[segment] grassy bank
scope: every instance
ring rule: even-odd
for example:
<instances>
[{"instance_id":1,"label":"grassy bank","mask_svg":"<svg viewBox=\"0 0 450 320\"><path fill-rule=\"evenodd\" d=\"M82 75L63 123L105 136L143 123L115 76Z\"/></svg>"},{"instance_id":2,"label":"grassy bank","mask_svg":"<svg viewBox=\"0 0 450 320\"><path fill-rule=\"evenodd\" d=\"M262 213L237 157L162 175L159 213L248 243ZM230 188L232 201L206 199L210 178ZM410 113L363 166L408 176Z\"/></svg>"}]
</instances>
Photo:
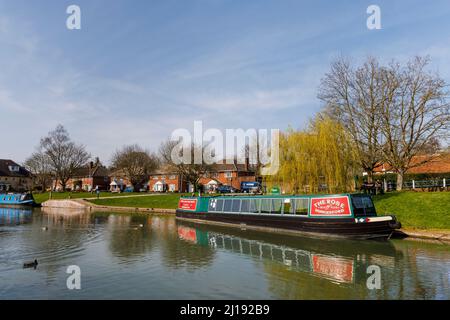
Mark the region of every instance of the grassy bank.
<instances>
[{"instance_id":1,"label":"grassy bank","mask_svg":"<svg viewBox=\"0 0 450 320\"><path fill-rule=\"evenodd\" d=\"M73 193L65 192L52 192L52 199L57 200L72 199L76 199L95 198L97 194L88 192L71 192ZM142 193L119 193L101 192L100 195L101 198L108 197L130 196L137 195L135 196L142 195ZM33 194L35 201L39 204L46 201L50 199L50 192L44 193L37 193Z\"/></svg>"},{"instance_id":2,"label":"grassy bank","mask_svg":"<svg viewBox=\"0 0 450 320\"><path fill-rule=\"evenodd\" d=\"M179 199L182 194L175 194L167 193L169 194L154 195L146 197L135 197L119 198L105 199L91 200L89 201L97 205L112 206L129 207L148 208L177 209Z\"/></svg>"},{"instance_id":3,"label":"grassy bank","mask_svg":"<svg viewBox=\"0 0 450 320\"><path fill-rule=\"evenodd\" d=\"M445 229L450 230L450 193L446 192L395 192L373 197L374 202L379 215L391 214L395 214L404 227L422 229Z\"/></svg>"},{"instance_id":4,"label":"grassy bank","mask_svg":"<svg viewBox=\"0 0 450 320\"><path fill-rule=\"evenodd\" d=\"M374 202L379 215L395 214L405 228L426 229L445 229L450 230L450 193L440 192L433 193L421 192L396 192L374 197ZM180 194L165 194L146 197L119 198L107 199L91 200L94 204L110 206L174 209L177 207Z\"/></svg>"}]
</instances>

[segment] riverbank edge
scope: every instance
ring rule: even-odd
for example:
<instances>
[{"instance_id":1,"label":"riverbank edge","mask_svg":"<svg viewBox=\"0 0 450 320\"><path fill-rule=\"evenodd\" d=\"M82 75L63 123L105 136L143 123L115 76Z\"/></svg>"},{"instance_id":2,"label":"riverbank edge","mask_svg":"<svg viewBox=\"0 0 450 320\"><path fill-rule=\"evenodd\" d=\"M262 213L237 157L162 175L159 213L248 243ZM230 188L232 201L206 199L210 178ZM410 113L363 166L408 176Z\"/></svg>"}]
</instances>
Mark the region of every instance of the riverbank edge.
<instances>
[{"instance_id":1,"label":"riverbank edge","mask_svg":"<svg viewBox=\"0 0 450 320\"><path fill-rule=\"evenodd\" d=\"M127 207L97 205L85 199L75 199L71 200L49 200L41 204L43 208L54 208L77 209L83 209L91 211L99 211L122 212L134 212L145 213L166 214L170 214L175 215L177 209L151 208Z\"/></svg>"},{"instance_id":2,"label":"riverbank edge","mask_svg":"<svg viewBox=\"0 0 450 320\"><path fill-rule=\"evenodd\" d=\"M100 211L137 213L158 214L163 214L176 215L176 209L152 208L127 207L113 206L97 205L85 199L74 199L72 200L50 200L42 203L42 207L55 208L77 208L75 209L83 208L90 211ZM450 230L421 230L409 228L403 228L394 232L396 237L419 241L422 240L430 240L444 242L450 245Z\"/></svg>"}]
</instances>

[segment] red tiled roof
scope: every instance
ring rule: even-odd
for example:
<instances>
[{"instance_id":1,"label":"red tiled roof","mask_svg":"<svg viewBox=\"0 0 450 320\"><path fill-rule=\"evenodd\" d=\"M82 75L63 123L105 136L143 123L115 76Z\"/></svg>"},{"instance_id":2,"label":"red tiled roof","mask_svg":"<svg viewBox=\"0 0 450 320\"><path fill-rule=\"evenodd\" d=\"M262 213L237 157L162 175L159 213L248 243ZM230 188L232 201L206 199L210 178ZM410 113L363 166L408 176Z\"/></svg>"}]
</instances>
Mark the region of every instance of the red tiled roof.
<instances>
[{"instance_id":1,"label":"red tiled roof","mask_svg":"<svg viewBox=\"0 0 450 320\"><path fill-rule=\"evenodd\" d=\"M437 173L450 173L450 154L443 154L441 155L437 155L430 161L408 170L407 173L414 174ZM384 168L386 172L392 171L392 167L389 164L385 163L380 165L373 171L376 173L382 173ZM431 157L430 155L421 155L413 158L411 162L415 164L419 163Z\"/></svg>"}]
</instances>

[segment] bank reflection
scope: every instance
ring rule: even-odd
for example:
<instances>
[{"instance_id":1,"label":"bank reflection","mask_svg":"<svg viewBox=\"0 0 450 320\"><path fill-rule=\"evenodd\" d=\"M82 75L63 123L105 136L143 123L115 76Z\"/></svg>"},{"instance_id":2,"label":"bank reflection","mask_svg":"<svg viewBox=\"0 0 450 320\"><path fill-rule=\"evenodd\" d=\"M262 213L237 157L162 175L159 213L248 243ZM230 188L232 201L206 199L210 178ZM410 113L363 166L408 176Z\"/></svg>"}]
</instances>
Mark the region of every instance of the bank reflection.
<instances>
[{"instance_id":1,"label":"bank reflection","mask_svg":"<svg viewBox=\"0 0 450 320\"><path fill-rule=\"evenodd\" d=\"M25 207L0 207L0 226L9 226L25 224L32 222L32 209Z\"/></svg>"}]
</instances>

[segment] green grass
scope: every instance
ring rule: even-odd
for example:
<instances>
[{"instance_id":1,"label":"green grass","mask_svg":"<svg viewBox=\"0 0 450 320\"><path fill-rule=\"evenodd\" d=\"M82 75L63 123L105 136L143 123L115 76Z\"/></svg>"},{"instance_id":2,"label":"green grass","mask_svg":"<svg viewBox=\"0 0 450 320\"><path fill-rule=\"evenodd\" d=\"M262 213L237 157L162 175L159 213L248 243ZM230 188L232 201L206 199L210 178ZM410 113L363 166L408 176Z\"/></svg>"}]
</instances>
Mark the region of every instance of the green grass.
<instances>
[{"instance_id":1,"label":"green grass","mask_svg":"<svg viewBox=\"0 0 450 320\"><path fill-rule=\"evenodd\" d=\"M149 208L172 209L177 209L179 199L183 194L170 194L155 195L144 197L121 198L107 199L90 200L90 202L98 205L113 206L128 207Z\"/></svg>"},{"instance_id":2,"label":"green grass","mask_svg":"<svg viewBox=\"0 0 450 320\"><path fill-rule=\"evenodd\" d=\"M450 230L450 193L446 192L438 192L434 193L424 192L395 192L382 195L374 196L374 202L379 215L394 214L405 228L424 229L443 229ZM181 194L165 194L156 196L142 197L91 200L94 204L110 206L149 208L176 209ZM131 194L121 194L125 196Z\"/></svg>"},{"instance_id":3,"label":"green grass","mask_svg":"<svg viewBox=\"0 0 450 320\"><path fill-rule=\"evenodd\" d=\"M445 229L450 230L450 193L446 192L394 192L382 195L378 195L373 198L377 211L378 215L395 214L404 227L418 229Z\"/></svg>"},{"instance_id":4,"label":"green grass","mask_svg":"<svg viewBox=\"0 0 450 320\"><path fill-rule=\"evenodd\" d=\"M86 192L71 192L73 193L65 192L52 192L52 199L56 200L69 199L69 196L71 199L90 198L95 198L97 194ZM99 197L107 197L126 196L139 195L143 195L143 193L121 193L101 192ZM36 202L40 204L45 201L49 200L49 192L44 193L34 193L33 195Z\"/></svg>"}]
</instances>

